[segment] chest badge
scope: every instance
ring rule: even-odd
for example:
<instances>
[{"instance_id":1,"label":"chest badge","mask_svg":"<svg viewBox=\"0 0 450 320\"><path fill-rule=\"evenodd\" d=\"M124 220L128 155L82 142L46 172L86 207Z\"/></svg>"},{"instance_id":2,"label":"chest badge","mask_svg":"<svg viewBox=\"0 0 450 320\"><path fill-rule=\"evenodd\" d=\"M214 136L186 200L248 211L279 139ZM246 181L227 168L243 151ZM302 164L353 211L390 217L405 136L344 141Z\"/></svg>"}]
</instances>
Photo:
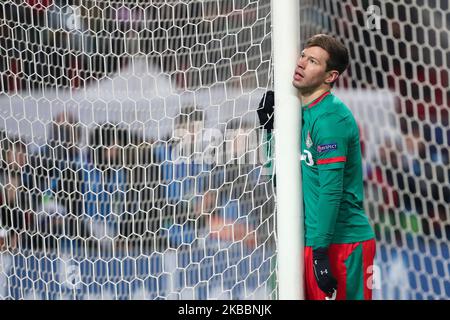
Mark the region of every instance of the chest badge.
<instances>
[{"instance_id":1,"label":"chest badge","mask_svg":"<svg viewBox=\"0 0 450 320\"><path fill-rule=\"evenodd\" d=\"M305 143L307 148L310 148L313 144L310 134L309 130L307 136L306 141Z\"/></svg>"}]
</instances>

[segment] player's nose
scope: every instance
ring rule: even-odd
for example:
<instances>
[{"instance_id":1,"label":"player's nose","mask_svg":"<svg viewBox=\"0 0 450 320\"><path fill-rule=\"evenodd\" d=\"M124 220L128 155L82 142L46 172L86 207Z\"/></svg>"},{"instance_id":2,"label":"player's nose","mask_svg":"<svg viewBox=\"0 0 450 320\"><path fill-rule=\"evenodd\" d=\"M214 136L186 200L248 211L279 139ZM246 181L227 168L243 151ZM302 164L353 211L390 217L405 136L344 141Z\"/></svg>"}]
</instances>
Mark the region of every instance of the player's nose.
<instances>
[{"instance_id":1,"label":"player's nose","mask_svg":"<svg viewBox=\"0 0 450 320\"><path fill-rule=\"evenodd\" d=\"M302 57L299 57L297 61L297 67L303 69L305 69L306 63L305 65L306 60Z\"/></svg>"}]
</instances>

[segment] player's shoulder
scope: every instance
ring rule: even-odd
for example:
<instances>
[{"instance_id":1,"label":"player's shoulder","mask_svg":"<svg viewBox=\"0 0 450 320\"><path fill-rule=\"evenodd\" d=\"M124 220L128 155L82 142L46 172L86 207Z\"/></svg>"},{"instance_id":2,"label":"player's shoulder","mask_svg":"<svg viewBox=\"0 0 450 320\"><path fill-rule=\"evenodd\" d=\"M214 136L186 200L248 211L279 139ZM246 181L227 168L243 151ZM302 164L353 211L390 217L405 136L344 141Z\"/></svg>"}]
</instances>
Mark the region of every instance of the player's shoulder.
<instances>
[{"instance_id":1,"label":"player's shoulder","mask_svg":"<svg viewBox=\"0 0 450 320\"><path fill-rule=\"evenodd\" d=\"M323 123L332 122L332 123L341 122L352 121L353 115L350 109L346 105L343 101L333 94L331 92L324 100L322 105L317 115L317 120Z\"/></svg>"},{"instance_id":2,"label":"player's shoulder","mask_svg":"<svg viewBox=\"0 0 450 320\"><path fill-rule=\"evenodd\" d=\"M342 136L353 135L357 130L356 122L349 108L339 98L332 94L328 94L322 105L318 108L316 112L313 126L315 134L328 134L331 132Z\"/></svg>"},{"instance_id":3,"label":"player's shoulder","mask_svg":"<svg viewBox=\"0 0 450 320\"><path fill-rule=\"evenodd\" d=\"M325 98L327 98L324 104L324 108L322 108L324 112L325 115L333 115L337 117L345 117L352 116L352 113L345 103L342 100L332 93L331 93Z\"/></svg>"}]
</instances>

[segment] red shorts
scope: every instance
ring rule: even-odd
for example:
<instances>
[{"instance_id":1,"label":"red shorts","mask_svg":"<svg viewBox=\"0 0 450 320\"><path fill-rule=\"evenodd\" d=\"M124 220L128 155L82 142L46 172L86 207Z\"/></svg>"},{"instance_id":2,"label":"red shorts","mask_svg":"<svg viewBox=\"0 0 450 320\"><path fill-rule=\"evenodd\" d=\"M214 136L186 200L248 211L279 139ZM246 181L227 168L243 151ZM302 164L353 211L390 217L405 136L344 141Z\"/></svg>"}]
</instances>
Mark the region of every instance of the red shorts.
<instances>
[{"instance_id":1,"label":"red shorts","mask_svg":"<svg viewBox=\"0 0 450 320\"><path fill-rule=\"evenodd\" d=\"M337 291L336 300L372 300L372 277L373 265L375 254L375 239L365 241L347 244L330 244L328 252L331 271L337 282ZM305 267L305 299L310 300L325 300L326 295L318 286L314 275L312 251L312 247L305 247L304 253Z\"/></svg>"}]
</instances>

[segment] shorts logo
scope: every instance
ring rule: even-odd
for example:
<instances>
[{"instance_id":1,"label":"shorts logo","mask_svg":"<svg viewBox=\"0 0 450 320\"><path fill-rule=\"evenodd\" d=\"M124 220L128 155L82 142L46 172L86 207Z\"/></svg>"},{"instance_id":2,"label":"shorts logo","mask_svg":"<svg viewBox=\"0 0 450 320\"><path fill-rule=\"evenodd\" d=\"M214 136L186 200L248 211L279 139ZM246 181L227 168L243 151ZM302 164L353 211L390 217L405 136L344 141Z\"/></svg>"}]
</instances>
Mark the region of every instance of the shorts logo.
<instances>
[{"instance_id":1,"label":"shorts logo","mask_svg":"<svg viewBox=\"0 0 450 320\"><path fill-rule=\"evenodd\" d=\"M319 145L317 148L317 152L321 153L322 152L334 150L337 150L337 143L329 143L331 144L327 144Z\"/></svg>"}]
</instances>

